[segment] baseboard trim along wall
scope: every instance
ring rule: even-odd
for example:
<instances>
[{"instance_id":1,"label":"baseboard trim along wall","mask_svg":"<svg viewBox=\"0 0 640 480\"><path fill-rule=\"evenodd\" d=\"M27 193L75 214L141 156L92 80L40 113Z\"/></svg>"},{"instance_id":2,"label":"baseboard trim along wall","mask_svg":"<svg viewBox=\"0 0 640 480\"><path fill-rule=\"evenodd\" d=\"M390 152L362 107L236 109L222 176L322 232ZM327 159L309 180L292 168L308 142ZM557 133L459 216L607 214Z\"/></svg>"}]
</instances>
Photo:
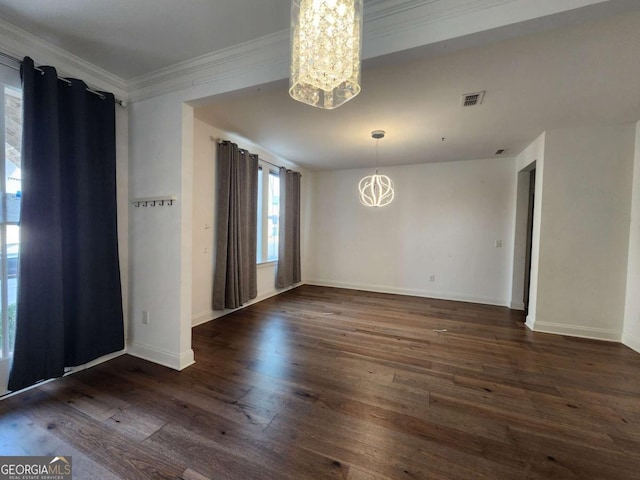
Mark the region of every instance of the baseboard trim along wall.
<instances>
[{"instance_id":1,"label":"baseboard trim along wall","mask_svg":"<svg viewBox=\"0 0 640 480\"><path fill-rule=\"evenodd\" d=\"M256 298L248 302L244 305L236 309L220 310L209 310L192 316L192 327L195 327L239 310L290 290L305 284L304 282L286 288L280 289L274 289L257 296Z\"/></svg>"},{"instance_id":2,"label":"baseboard trim along wall","mask_svg":"<svg viewBox=\"0 0 640 480\"><path fill-rule=\"evenodd\" d=\"M90 368L118 357L127 353L126 349L120 351L105 355L90 362L86 364L74 367L72 367L66 372L64 376L68 375Z\"/></svg>"},{"instance_id":3,"label":"baseboard trim along wall","mask_svg":"<svg viewBox=\"0 0 640 480\"><path fill-rule=\"evenodd\" d=\"M105 355L86 364L74 367L72 367L64 373L63 377L85 370L118 357L127 353L127 349ZM6 392L0 392L0 395L3 395L0 400L6 399L23 392L50 382L55 380L58 378L54 378L46 380L37 383L24 389L14 392L5 395Z\"/></svg>"},{"instance_id":4,"label":"baseboard trim along wall","mask_svg":"<svg viewBox=\"0 0 640 480\"><path fill-rule=\"evenodd\" d=\"M524 310L524 304L496 299L433 291L405 289L393 287L321 280L306 280L305 282L280 290L272 290L260 296L238 309L233 310L217 311L211 310L192 316L192 326L194 327L223 316L305 284L310 285L393 294L457 301L507 307L516 310ZM606 341L621 342L621 332L614 330L537 321L528 316L525 324L530 330L537 332L571 336ZM627 334L622 339L622 343L640 353L640 339ZM137 354L130 349L127 353L175 368L160 361Z\"/></svg>"},{"instance_id":5,"label":"baseboard trim along wall","mask_svg":"<svg viewBox=\"0 0 640 480\"><path fill-rule=\"evenodd\" d=\"M308 280L304 283L311 285L358 290L380 293L384 293L411 296L444 300L448 300L489 305L498 306L509 307L509 302L505 299L499 299L453 293L448 292L408 289L386 286L345 282L338 282L323 280Z\"/></svg>"},{"instance_id":6,"label":"baseboard trim along wall","mask_svg":"<svg viewBox=\"0 0 640 480\"><path fill-rule=\"evenodd\" d=\"M192 328L197 326L208 322L222 315L227 314L224 312L212 310L209 310L192 316ZM242 308L244 307L239 307Z\"/></svg>"},{"instance_id":7,"label":"baseboard trim along wall","mask_svg":"<svg viewBox=\"0 0 640 480\"><path fill-rule=\"evenodd\" d=\"M525 323L526 327L530 329L528 330L535 331L535 327L534 329L535 323L535 319L533 318L529 315L527 315Z\"/></svg>"},{"instance_id":8,"label":"baseboard trim along wall","mask_svg":"<svg viewBox=\"0 0 640 480\"><path fill-rule=\"evenodd\" d=\"M550 322L536 321L534 325L530 326L527 321L527 326L535 332L557 334L598 340L618 342L618 344L621 340L621 332L619 331L599 328L562 324Z\"/></svg>"},{"instance_id":9,"label":"baseboard trim along wall","mask_svg":"<svg viewBox=\"0 0 640 480\"><path fill-rule=\"evenodd\" d=\"M629 334L623 334L622 339L622 343L628 347L639 353L640 353L640 338L634 336Z\"/></svg>"},{"instance_id":10,"label":"baseboard trim along wall","mask_svg":"<svg viewBox=\"0 0 640 480\"><path fill-rule=\"evenodd\" d=\"M127 349L127 353L133 356L159 364L180 371L195 363L193 350L191 349L179 355L142 344L136 343L130 343Z\"/></svg>"}]
</instances>

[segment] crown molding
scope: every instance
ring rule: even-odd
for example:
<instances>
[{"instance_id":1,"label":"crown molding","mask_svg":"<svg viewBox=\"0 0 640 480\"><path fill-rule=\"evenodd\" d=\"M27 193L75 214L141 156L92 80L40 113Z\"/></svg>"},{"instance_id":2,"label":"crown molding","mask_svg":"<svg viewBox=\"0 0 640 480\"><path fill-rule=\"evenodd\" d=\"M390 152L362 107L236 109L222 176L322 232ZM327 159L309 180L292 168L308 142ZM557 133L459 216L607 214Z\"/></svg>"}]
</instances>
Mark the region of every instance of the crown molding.
<instances>
[{"instance_id":1,"label":"crown molding","mask_svg":"<svg viewBox=\"0 0 640 480\"><path fill-rule=\"evenodd\" d=\"M80 78L93 88L111 92L120 99L128 101L128 86L125 80L62 49L0 18L0 46L3 52L20 59L26 56L33 58L36 64L49 65L54 65L59 73L63 76Z\"/></svg>"},{"instance_id":2,"label":"crown molding","mask_svg":"<svg viewBox=\"0 0 640 480\"><path fill-rule=\"evenodd\" d=\"M240 74L248 74L255 69L259 69L268 61L278 64L277 70L284 79L288 74L289 49L290 33L287 29L241 44L194 58L133 79L129 81L129 97L131 101L143 100L154 96L208 83L213 83ZM477 0L370 0L366 4L364 35L364 44L379 38L387 37L395 32L413 29L447 18L474 14L480 10L493 8L517 0L486 0L479 5ZM365 49L364 54L365 58L373 57L388 52L378 52Z\"/></svg>"},{"instance_id":3,"label":"crown molding","mask_svg":"<svg viewBox=\"0 0 640 480\"><path fill-rule=\"evenodd\" d=\"M461 35L473 33L484 26L481 17L483 12L495 11L496 8L506 7L521 0L484 0L480 2L473 0L376 0L365 19L363 58L370 58L449 39ZM451 25L457 23L457 28L433 28L436 24Z\"/></svg>"},{"instance_id":4,"label":"crown molding","mask_svg":"<svg viewBox=\"0 0 640 480\"><path fill-rule=\"evenodd\" d=\"M363 58L368 59L469 35L596 4L606 4L610 0L569 0L559 1L505 0L387 0L368 0L365 5ZM287 29L241 44L205 55L132 79L129 83L129 97L132 102L159 95L231 79L242 81L264 71L266 65L270 65L270 81L285 79L289 73L289 30ZM207 92L206 88L197 92ZM215 94L216 88L210 90Z\"/></svg>"},{"instance_id":5,"label":"crown molding","mask_svg":"<svg viewBox=\"0 0 640 480\"><path fill-rule=\"evenodd\" d=\"M407 29L440 21L445 19L472 14L518 1L519 0L485 0L481 2L473 0L377 0L375 4L365 16L365 22L371 24L380 20L382 30L395 31L401 23ZM399 22L387 22L387 20L396 17Z\"/></svg>"},{"instance_id":6,"label":"crown molding","mask_svg":"<svg viewBox=\"0 0 640 480\"><path fill-rule=\"evenodd\" d=\"M443 16L447 16L456 12L463 14L494 7L494 6L514 1L516 0L484 0L481 4L476 0L371 0L366 3L366 10L364 18L365 22L371 22L418 9L423 9L428 11L432 21L437 20Z\"/></svg>"},{"instance_id":7,"label":"crown molding","mask_svg":"<svg viewBox=\"0 0 640 480\"><path fill-rule=\"evenodd\" d=\"M243 73L248 73L268 62L277 63L285 60L283 76L288 74L288 66L289 30L283 30L260 38L207 54L131 79L128 83L130 101L136 101L194 86L214 82Z\"/></svg>"},{"instance_id":8,"label":"crown molding","mask_svg":"<svg viewBox=\"0 0 640 480\"><path fill-rule=\"evenodd\" d=\"M485 38L491 38L492 32L502 29L508 34L509 29L503 29L538 19L549 28L555 28L552 18L561 14L582 9L586 12L605 11L613 13L620 13L637 8L636 0L453 0L373 0L375 4L365 26L365 37L363 58L372 58L415 48L462 39L481 32L486 33ZM583 13L581 18L590 19L590 13ZM495 41L505 38L498 35L493 37ZM575 14L573 18L579 18L582 14ZM456 44L464 45L464 41Z\"/></svg>"}]
</instances>

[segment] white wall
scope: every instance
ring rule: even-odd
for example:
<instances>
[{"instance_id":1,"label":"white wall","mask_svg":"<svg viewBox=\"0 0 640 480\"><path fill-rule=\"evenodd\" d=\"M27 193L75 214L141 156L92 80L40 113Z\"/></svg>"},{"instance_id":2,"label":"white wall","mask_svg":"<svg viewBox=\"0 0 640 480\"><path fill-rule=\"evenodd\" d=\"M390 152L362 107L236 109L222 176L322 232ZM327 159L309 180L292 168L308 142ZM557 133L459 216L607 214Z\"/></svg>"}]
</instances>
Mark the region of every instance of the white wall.
<instances>
[{"instance_id":1,"label":"white wall","mask_svg":"<svg viewBox=\"0 0 640 480\"><path fill-rule=\"evenodd\" d=\"M252 153L258 154L261 159L302 172L301 197L301 232L302 272L304 281L307 268L308 218L310 190L310 178L307 172L282 158L276 157L247 140L220 130L196 118L194 126L193 201L192 262L192 324L197 325L226 314L233 310L216 311L212 310L212 298L215 257L215 226L216 222L215 209L216 192L215 188L217 144L212 138L231 140ZM258 265L258 295L253 301L247 302L246 306L289 289L276 289L274 284L276 265L275 261Z\"/></svg>"},{"instance_id":2,"label":"white wall","mask_svg":"<svg viewBox=\"0 0 640 480\"><path fill-rule=\"evenodd\" d=\"M215 256L214 243L215 226L214 217L215 207L216 143L209 138L212 127L196 118L194 126L194 172L193 193L194 199L193 210L192 265L192 324L196 325L213 318L212 303L214 256ZM219 135L213 135L215 139Z\"/></svg>"},{"instance_id":3,"label":"white wall","mask_svg":"<svg viewBox=\"0 0 640 480\"><path fill-rule=\"evenodd\" d=\"M130 153L131 157L129 182L131 198L177 195L178 201L172 206L131 208L130 223L130 292L129 353L180 369L193 362L193 354L190 347L182 348L183 329L181 323L182 306L180 299L183 293L181 289L182 233L182 210L190 211L191 203L186 208L183 203L190 200L182 195L183 170L182 153L182 103L179 99L168 98L161 102L152 100L130 104ZM143 309L150 312L149 325L142 325L141 318Z\"/></svg>"},{"instance_id":4,"label":"white wall","mask_svg":"<svg viewBox=\"0 0 640 480\"><path fill-rule=\"evenodd\" d=\"M358 201L357 186L361 178L372 173L371 169L346 170L314 173L314 193L312 205L312 223L311 270L307 283L503 305L509 305L510 297L515 203L514 158L492 159L383 168L380 172L390 176L396 188L396 197L389 206L377 209L363 207ZM502 240L502 248L495 248L495 240ZM430 281L430 275L435 275L435 281Z\"/></svg>"},{"instance_id":5,"label":"white wall","mask_svg":"<svg viewBox=\"0 0 640 480\"><path fill-rule=\"evenodd\" d=\"M640 353L640 121L636 125L635 140L635 148L633 176L633 189L631 207L631 220L629 242L625 311L622 342Z\"/></svg>"},{"instance_id":6,"label":"white wall","mask_svg":"<svg viewBox=\"0 0 640 480\"><path fill-rule=\"evenodd\" d=\"M635 130L633 125L566 129L546 132L544 152L544 188L541 206L541 220L535 325L534 330L619 341L622 333L627 273L627 258L629 243L629 223Z\"/></svg>"},{"instance_id":7,"label":"white wall","mask_svg":"<svg viewBox=\"0 0 640 480\"><path fill-rule=\"evenodd\" d=\"M194 140L195 124L191 104L205 101L209 97L282 79L288 74L286 58L273 58L266 54L259 57L246 58L252 67L221 72L215 67L216 77L179 84L181 88L171 93L164 93L153 88L153 97L130 104L129 191L131 198L165 195L175 195L179 198L175 206L130 210L130 306L128 353L180 370L194 362L194 355L191 346L192 307L193 222ZM141 319L143 309L150 312L150 323L143 326Z\"/></svg>"}]
</instances>

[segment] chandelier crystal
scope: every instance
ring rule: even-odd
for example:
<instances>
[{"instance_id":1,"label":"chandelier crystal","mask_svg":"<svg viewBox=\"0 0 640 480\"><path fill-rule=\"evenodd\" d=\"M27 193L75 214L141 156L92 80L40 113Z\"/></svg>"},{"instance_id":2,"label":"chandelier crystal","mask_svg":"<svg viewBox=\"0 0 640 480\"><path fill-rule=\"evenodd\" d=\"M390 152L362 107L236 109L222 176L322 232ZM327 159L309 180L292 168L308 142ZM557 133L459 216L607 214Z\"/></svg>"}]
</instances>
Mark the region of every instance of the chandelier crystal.
<instances>
[{"instance_id":1,"label":"chandelier crystal","mask_svg":"<svg viewBox=\"0 0 640 480\"><path fill-rule=\"evenodd\" d=\"M335 109L360 93L360 62L362 42L362 22L363 0L293 0L291 11L291 35L290 96L296 100L323 109Z\"/></svg>"},{"instance_id":2,"label":"chandelier crystal","mask_svg":"<svg viewBox=\"0 0 640 480\"><path fill-rule=\"evenodd\" d=\"M395 193L393 183L388 176L379 174L377 166L378 162L378 142L380 138L384 138L385 132L381 130L372 131L372 138L376 139L376 170L374 175L366 176L360 180L358 187L360 202L367 207L382 207L391 203L394 198Z\"/></svg>"}]
</instances>

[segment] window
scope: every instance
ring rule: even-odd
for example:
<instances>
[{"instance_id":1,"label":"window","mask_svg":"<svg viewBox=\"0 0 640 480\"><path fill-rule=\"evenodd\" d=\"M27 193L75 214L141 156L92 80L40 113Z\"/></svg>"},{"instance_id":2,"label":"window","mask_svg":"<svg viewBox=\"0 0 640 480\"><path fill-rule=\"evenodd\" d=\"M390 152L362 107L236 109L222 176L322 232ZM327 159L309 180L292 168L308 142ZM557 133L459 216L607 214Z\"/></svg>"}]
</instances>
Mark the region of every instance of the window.
<instances>
[{"instance_id":1,"label":"window","mask_svg":"<svg viewBox=\"0 0 640 480\"><path fill-rule=\"evenodd\" d=\"M278 260L279 201L279 174L278 170L261 161L258 174L258 191L257 262L262 263Z\"/></svg>"},{"instance_id":2,"label":"window","mask_svg":"<svg viewBox=\"0 0 640 480\"><path fill-rule=\"evenodd\" d=\"M2 93L2 100L0 104L0 114L1 130L4 140L3 159L0 160L0 196L2 200L0 216L0 359L8 359L13 350L15 335L17 292L18 261L20 241L20 228L18 224L20 215L21 183L22 108L22 97L21 90L14 86L16 82L7 82L4 72L0 79L0 86Z\"/></svg>"}]
</instances>

